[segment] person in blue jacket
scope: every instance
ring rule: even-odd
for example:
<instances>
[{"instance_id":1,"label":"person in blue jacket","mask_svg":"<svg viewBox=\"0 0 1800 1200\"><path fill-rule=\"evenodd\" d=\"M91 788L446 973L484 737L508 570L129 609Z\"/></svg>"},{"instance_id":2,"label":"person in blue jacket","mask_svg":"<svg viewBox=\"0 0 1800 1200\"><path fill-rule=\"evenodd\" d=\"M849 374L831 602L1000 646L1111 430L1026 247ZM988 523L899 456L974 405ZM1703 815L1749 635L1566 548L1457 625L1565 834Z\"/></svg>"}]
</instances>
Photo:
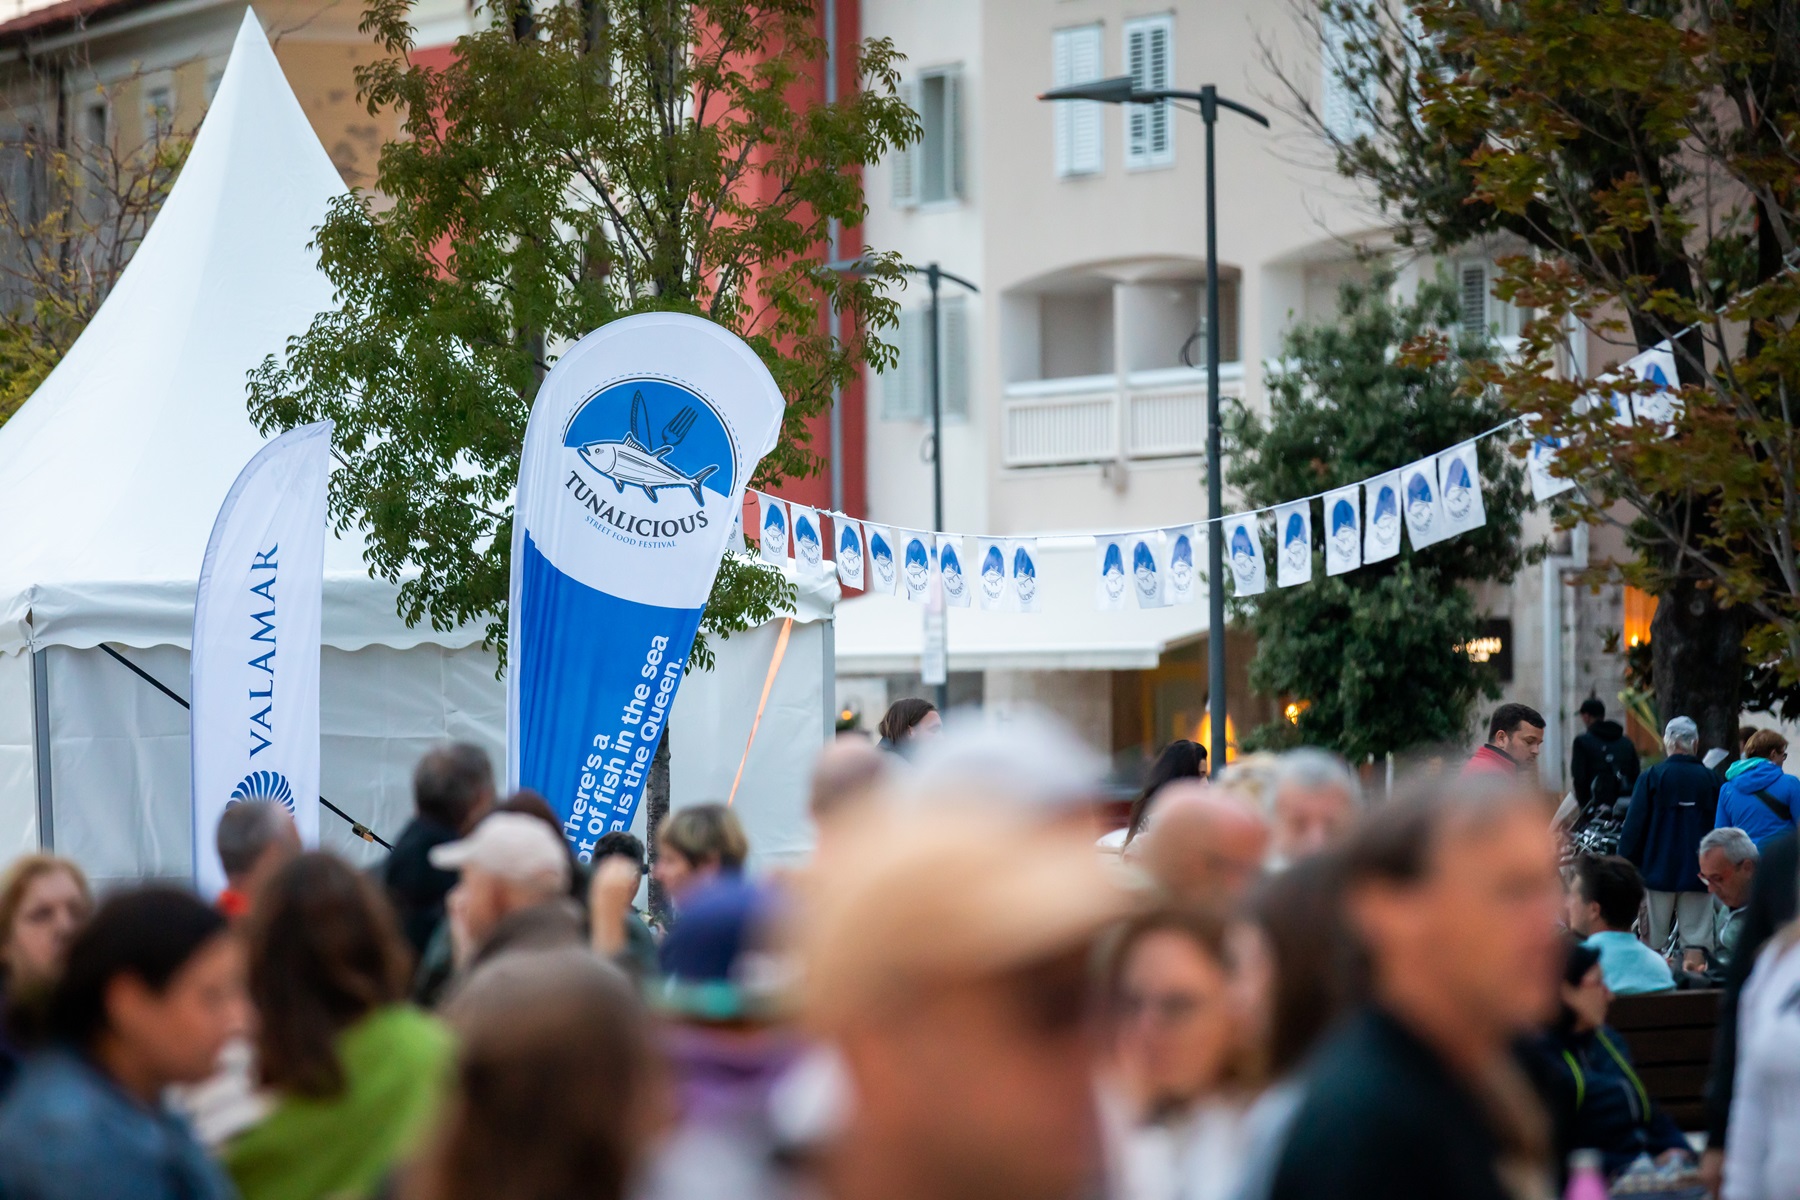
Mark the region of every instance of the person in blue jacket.
<instances>
[{"instance_id":1,"label":"person in blue jacket","mask_svg":"<svg viewBox=\"0 0 1800 1200\"><path fill-rule=\"evenodd\" d=\"M1621 832L1618 853L1639 868L1646 886L1648 916L1647 943L1660 954L1669 943L1671 929L1679 927L1679 946L1713 949L1711 900L1698 873L1698 842L1715 827L1719 781L1698 757L1699 731L1690 717L1678 716L1668 721L1664 734L1665 760L1642 773L1636 781Z\"/></svg>"},{"instance_id":2,"label":"person in blue jacket","mask_svg":"<svg viewBox=\"0 0 1800 1200\"><path fill-rule=\"evenodd\" d=\"M1715 828L1736 827L1744 830L1760 850L1765 842L1796 828L1796 812L1800 810L1800 781L1783 770L1787 752L1787 740L1775 730L1763 729L1755 732L1745 741L1744 758L1727 768L1726 781L1720 791Z\"/></svg>"},{"instance_id":3,"label":"person in blue jacket","mask_svg":"<svg viewBox=\"0 0 1800 1200\"><path fill-rule=\"evenodd\" d=\"M1605 1023L1612 996L1604 983L1597 950L1575 942L1569 948L1561 990L1561 1011L1555 1024L1529 1047L1536 1078L1552 1117L1559 1162L1566 1162L1570 1150L1599 1150L1607 1177L1616 1176L1642 1154L1648 1154L1660 1164L1691 1157L1688 1143L1678 1124L1652 1101L1634 1068L1625 1039Z\"/></svg>"}]
</instances>

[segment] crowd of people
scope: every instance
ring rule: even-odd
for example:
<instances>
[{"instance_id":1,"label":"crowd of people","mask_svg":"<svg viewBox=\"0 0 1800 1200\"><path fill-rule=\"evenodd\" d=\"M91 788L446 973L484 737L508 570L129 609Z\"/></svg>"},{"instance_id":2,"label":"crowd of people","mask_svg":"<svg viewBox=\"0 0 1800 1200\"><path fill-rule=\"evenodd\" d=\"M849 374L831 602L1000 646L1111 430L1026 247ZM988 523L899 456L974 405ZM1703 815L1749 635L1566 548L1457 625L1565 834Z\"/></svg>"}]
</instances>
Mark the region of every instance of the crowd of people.
<instances>
[{"instance_id":1,"label":"crowd of people","mask_svg":"<svg viewBox=\"0 0 1800 1200\"><path fill-rule=\"evenodd\" d=\"M644 843L618 830L578 862L541 796L499 796L486 754L465 744L432 750L415 770L415 818L371 871L301 846L286 808L255 800L228 807L216 835L229 886L214 899L158 883L95 896L75 863L44 854L17 859L0 882L0 1197L4 1200L345 1200L794 1199L1253 1200L1504 1198L1714 1187L1728 1200L1800 1197L1800 962L1793 813L1778 734L1756 733L1719 769L1701 759L1692 721L1669 722L1663 760L1645 771L1596 701L1572 750L1575 792L1561 812L1536 783L1545 721L1526 705L1504 704L1463 769L1429 771L1379 801L1341 758L1314 748L1244 756L1215 771L1193 741L1164 748L1118 831L1099 828L1101 763L1048 720L957 720L912 699L888 712L878 742L848 734L825 748L813 773L814 852L805 864L750 874L751 845L729 806L680 807ZM1607 1015L1615 995L1724 987L1706 1137L1692 1140L1655 1102ZM1621 820L1619 854L1570 854L1570 831L1599 814Z\"/></svg>"}]
</instances>

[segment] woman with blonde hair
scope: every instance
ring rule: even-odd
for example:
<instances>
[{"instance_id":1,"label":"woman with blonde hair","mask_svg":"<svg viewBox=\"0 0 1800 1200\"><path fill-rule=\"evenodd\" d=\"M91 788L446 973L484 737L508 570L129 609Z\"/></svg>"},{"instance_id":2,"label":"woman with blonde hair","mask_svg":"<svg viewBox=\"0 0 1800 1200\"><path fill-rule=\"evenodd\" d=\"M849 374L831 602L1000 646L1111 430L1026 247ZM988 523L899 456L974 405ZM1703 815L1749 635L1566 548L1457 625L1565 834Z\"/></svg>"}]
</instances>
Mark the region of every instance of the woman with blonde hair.
<instances>
[{"instance_id":1,"label":"woman with blonde hair","mask_svg":"<svg viewBox=\"0 0 1800 1200\"><path fill-rule=\"evenodd\" d=\"M30 854L15 860L0 879L0 1097L6 1093L21 1064L22 1042L31 1040L31 1010L40 1006L62 972L71 942L92 911L92 899L86 877L73 861L50 854Z\"/></svg>"}]
</instances>

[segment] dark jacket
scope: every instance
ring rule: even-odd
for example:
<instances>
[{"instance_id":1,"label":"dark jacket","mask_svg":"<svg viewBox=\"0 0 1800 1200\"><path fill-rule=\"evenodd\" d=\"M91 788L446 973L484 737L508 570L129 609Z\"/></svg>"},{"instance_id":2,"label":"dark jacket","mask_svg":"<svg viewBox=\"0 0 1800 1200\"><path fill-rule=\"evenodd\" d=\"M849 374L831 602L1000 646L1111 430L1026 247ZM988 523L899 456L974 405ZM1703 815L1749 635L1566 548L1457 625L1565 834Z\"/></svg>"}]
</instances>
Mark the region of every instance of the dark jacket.
<instances>
[{"instance_id":1,"label":"dark jacket","mask_svg":"<svg viewBox=\"0 0 1800 1200\"><path fill-rule=\"evenodd\" d=\"M1636 751L1619 723L1611 720L1599 720L1574 739L1571 756L1571 776L1574 795L1584 809L1595 799L1598 783L1598 798L1608 804L1630 797L1640 773L1640 762Z\"/></svg>"},{"instance_id":2,"label":"dark jacket","mask_svg":"<svg viewBox=\"0 0 1800 1200\"><path fill-rule=\"evenodd\" d=\"M1767 759L1751 758L1734 765L1727 772L1727 781L1721 788L1715 825L1719 827L1736 827L1742 829L1759 848L1775 837L1795 829L1795 815L1800 813L1800 780L1788 774L1777 764ZM1776 809L1785 805L1789 815L1785 820ZM1764 796L1775 802L1774 807L1764 801Z\"/></svg>"},{"instance_id":3,"label":"dark jacket","mask_svg":"<svg viewBox=\"0 0 1800 1200\"><path fill-rule=\"evenodd\" d=\"M436 868L429 861L429 853L434 847L455 840L458 834L447 825L425 816L416 816L402 832L381 869L381 878L400 918L402 929L416 956L422 956L444 914L445 897L458 880L457 872Z\"/></svg>"},{"instance_id":4,"label":"dark jacket","mask_svg":"<svg viewBox=\"0 0 1800 1200\"><path fill-rule=\"evenodd\" d=\"M1618 853L1638 866L1648 890L1668 892L1700 892L1706 890L1698 875L1698 849L1700 840L1714 827L1719 786L1717 778L1696 756L1677 753L1638 776L1621 833Z\"/></svg>"},{"instance_id":5,"label":"dark jacket","mask_svg":"<svg viewBox=\"0 0 1800 1200\"><path fill-rule=\"evenodd\" d=\"M1430 1048L1389 1015L1374 1009L1353 1017L1321 1047L1305 1077L1306 1092L1279 1160L1269 1200L1511 1200L1498 1171L1503 1148L1478 1101Z\"/></svg>"},{"instance_id":6,"label":"dark jacket","mask_svg":"<svg viewBox=\"0 0 1800 1200\"><path fill-rule=\"evenodd\" d=\"M1761 950L1775 932L1795 918L1800 890L1800 841L1793 832L1773 839L1764 847L1743 921L1743 927L1726 973L1726 987L1722 996L1711 1071L1706 1096L1708 1147L1725 1146L1728 1116L1734 1089L1737 1048L1738 1003L1744 985Z\"/></svg>"},{"instance_id":7,"label":"dark jacket","mask_svg":"<svg viewBox=\"0 0 1800 1200\"><path fill-rule=\"evenodd\" d=\"M1561 1162L1575 1149L1593 1149L1601 1151L1605 1173L1610 1177L1623 1170L1643 1152L1655 1157L1667 1150L1690 1148L1677 1122L1654 1104L1632 1065L1624 1039L1615 1031L1604 1027L1591 1033L1552 1032L1532 1044L1531 1051L1542 1059L1542 1068L1535 1072L1550 1110Z\"/></svg>"}]
</instances>

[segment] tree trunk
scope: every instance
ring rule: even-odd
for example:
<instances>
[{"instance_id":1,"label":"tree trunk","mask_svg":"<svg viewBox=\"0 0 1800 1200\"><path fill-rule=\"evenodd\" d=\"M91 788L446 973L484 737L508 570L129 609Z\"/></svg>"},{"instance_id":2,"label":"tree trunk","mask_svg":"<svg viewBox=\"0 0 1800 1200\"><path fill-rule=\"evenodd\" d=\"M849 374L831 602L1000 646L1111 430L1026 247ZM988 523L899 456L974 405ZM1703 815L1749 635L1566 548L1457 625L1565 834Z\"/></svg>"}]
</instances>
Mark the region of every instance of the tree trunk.
<instances>
[{"instance_id":1,"label":"tree trunk","mask_svg":"<svg viewBox=\"0 0 1800 1200\"><path fill-rule=\"evenodd\" d=\"M1700 728L1700 754L1714 747L1728 750L1735 758L1745 668L1742 644L1747 624L1742 610L1719 607L1716 590L1695 579L1678 579L1661 595L1651 628L1652 678L1659 719L1664 723L1676 716L1690 716Z\"/></svg>"},{"instance_id":2,"label":"tree trunk","mask_svg":"<svg viewBox=\"0 0 1800 1200\"><path fill-rule=\"evenodd\" d=\"M652 868L657 860L660 829L670 810L670 738L666 722L651 764L645 793L646 837L648 861ZM665 927L669 915L669 899L653 875L649 887L649 906L651 914Z\"/></svg>"}]
</instances>

